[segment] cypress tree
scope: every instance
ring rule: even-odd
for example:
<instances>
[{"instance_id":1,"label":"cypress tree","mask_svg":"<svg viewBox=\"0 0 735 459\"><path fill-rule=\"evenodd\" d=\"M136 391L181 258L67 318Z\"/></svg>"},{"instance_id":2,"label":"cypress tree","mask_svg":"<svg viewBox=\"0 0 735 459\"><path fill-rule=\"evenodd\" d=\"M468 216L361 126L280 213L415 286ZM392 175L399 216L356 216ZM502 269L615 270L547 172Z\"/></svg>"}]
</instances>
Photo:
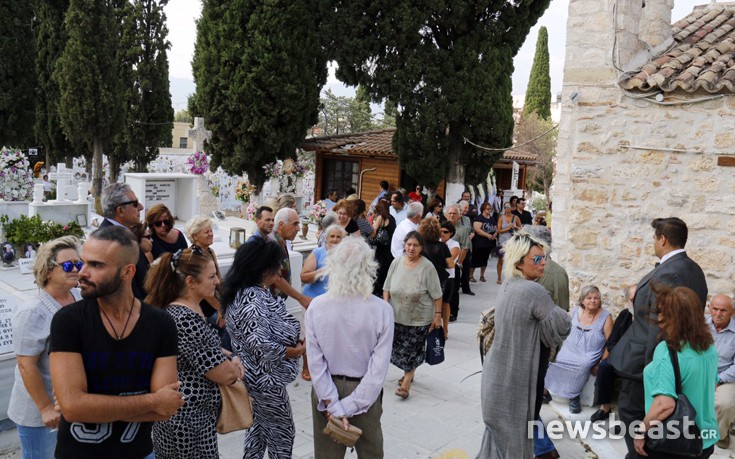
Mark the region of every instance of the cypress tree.
<instances>
[{"instance_id":1,"label":"cypress tree","mask_svg":"<svg viewBox=\"0 0 735 459\"><path fill-rule=\"evenodd\" d=\"M317 0L263 2L252 0L204 0L201 18L198 23L193 69L197 92L190 105L197 115L203 115L213 137L206 147L212 156L211 168L220 165L229 172L238 175L245 172L258 187L266 180L262 166L279 158L295 157L297 148L309 128L318 122L319 91L326 81L327 69L318 34Z\"/></svg>"},{"instance_id":2,"label":"cypress tree","mask_svg":"<svg viewBox=\"0 0 735 459\"><path fill-rule=\"evenodd\" d=\"M548 33L546 27L541 26L539 31L533 65L531 71L528 86L526 92L523 113L525 115L536 112L541 119L549 119L551 115L550 109L551 101L551 88L549 64L548 37Z\"/></svg>"},{"instance_id":3,"label":"cypress tree","mask_svg":"<svg viewBox=\"0 0 735 459\"><path fill-rule=\"evenodd\" d=\"M47 168L51 165L63 160L67 159L67 166L71 167L72 153L72 146L62 129L58 109L60 98L60 92L59 87L53 76L57 61L65 47L67 39L64 27L64 17L69 5L69 0L37 0L35 4L37 23L35 30L35 36L37 45L36 70L38 82L36 91L37 99L35 126L34 131L38 142L45 147Z\"/></svg>"},{"instance_id":4,"label":"cypress tree","mask_svg":"<svg viewBox=\"0 0 735 459\"><path fill-rule=\"evenodd\" d=\"M36 50L33 30L34 24L34 14L32 3L27 0L3 0L0 4L0 146L4 145L21 147L30 145L34 138L35 108L36 104L35 93L36 82L35 61Z\"/></svg>"},{"instance_id":5,"label":"cypress tree","mask_svg":"<svg viewBox=\"0 0 735 459\"><path fill-rule=\"evenodd\" d=\"M93 193L96 198L97 210L101 211L99 203L104 172L102 162L103 150L110 146L121 125L124 101L117 57L119 27L116 21L114 6L99 0L71 0L65 19L65 29L69 39L58 62L54 76L59 86L61 94L59 112L63 129L69 139L75 144L83 144L93 151Z\"/></svg>"},{"instance_id":6,"label":"cypress tree","mask_svg":"<svg viewBox=\"0 0 735 459\"><path fill-rule=\"evenodd\" d=\"M487 0L432 0L418 3L407 0L388 1L354 0L349 2L326 0L328 25L324 28L333 38L327 47L338 64L337 77L349 85L364 84L374 101L389 98L400 107L396 117L397 133L392 141L402 168L421 183L434 187L446 177L450 195L458 194L465 182L475 183L483 181L499 154L478 149L464 142L464 138L491 147L505 147L511 145L513 125L511 89L512 60L530 29L547 7L550 0L520 0L516 2L498 2Z\"/></svg>"}]
</instances>

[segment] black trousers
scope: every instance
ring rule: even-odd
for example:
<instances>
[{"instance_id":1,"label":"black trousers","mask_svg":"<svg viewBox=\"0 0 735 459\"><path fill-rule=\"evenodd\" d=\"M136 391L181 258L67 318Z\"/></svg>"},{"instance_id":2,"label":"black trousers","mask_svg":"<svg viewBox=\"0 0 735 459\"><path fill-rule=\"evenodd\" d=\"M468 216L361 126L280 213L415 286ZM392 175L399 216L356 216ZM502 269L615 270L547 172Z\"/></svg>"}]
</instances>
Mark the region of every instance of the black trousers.
<instances>
[{"instance_id":1,"label":"black trousers","mask_svg":"<svg viewBox=\"0 0 735 459\"><path fill-rule=\"evenodd\" d=\"M471 291L469 279L470 279L470 271L472 267L472 252L468 252L462 264L463 266L461 270L461 288L463 293L467 293Z\"/></svg>"},{"instance_id":2,"label":"black trousers","mask_svg":"<svg viewBox=\"0 0 735 459\"><path fill-rule=\"evenodd\" d=\"M614 389L614 384L617 374L612 366L608 364L607 359L601 361L598 367L595 385L595 401L593 405L609 404L612 401Z\"/></svg>"},{"instance_id":3,"label":"black trousers","mask_svg":"<svg viewBox=\"0 0 735 459\"><path fill-rule=\"evenodd\" d=\"M449 302L450 306L450 315L455 317L458 315L459 307L459 291L461 282L460 278L461 274L460 268L455 266L455 277L453 285L453 289L454 291Z\"/></svg>"},{"instance_id":4,"label":"black trousers","mask_svg":"<svg viewBox=\"0 0 735 459\"><path fill-rule=\"evenodd\" d=\"M618 400L618 410L621 421L630 427L630 423L637 420L642 421L645 416L644 391L643 382L631 379L624 378ZM641 458L636 452L629 427L624 438L628 451L626 458L631 459Z\"/></svg>"}]
</instances>

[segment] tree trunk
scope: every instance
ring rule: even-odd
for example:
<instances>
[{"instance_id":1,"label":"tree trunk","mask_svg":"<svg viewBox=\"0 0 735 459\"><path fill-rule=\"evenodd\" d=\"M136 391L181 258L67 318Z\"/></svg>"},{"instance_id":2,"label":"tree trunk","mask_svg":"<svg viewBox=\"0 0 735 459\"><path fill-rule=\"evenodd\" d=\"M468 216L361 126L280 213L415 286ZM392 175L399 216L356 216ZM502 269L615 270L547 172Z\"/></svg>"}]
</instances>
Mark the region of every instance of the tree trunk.
<instances>
[{"instance_id":1,"label":"tree trunk","mask_svg":"<svg viewBox=\"0 0 735 459\"><path fill-rule=\"evenodd\" d=\"M95 200L95 212L102 215L101 200L102 182L104 174L103 165L103 155L101 139L95 138L93 141L93 171L94 175L93 182L93 192Z\"/></svg>"},{"instance_id":2,"label":"tree trunk","mask_svg":"<svg viewBox=\"0 0 735 459\"><path fill-rule=\"evenodd\" d=\"M446 179L445 196L447 203L459 201L465 188L465 165L461 162L462 142L460 139L452 138L450 147L448 160L449 164L448 174Z\"/></svg>"}]
</instances>

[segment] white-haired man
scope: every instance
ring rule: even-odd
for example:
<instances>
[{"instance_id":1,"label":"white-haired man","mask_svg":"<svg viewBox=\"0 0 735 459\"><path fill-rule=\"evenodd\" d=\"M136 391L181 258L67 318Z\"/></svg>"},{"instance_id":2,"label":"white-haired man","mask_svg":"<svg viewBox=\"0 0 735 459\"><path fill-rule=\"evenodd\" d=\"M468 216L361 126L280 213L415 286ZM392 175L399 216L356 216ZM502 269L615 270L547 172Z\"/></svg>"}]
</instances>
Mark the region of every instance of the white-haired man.
<instances>
[{"instance_id":1,"label":"white-haired man","mask_svg":"<svg viewBox=\"0 0 735 459\"><path fill-rule=\"evenodd\" d=\"M391 252L394 258L397 258L403 255L404 251L404 241L409 232L418 230L417 229L423 213L423 204L416 202L412 202L407 206L406 217L396 228L393 235L391 243Z\"/></svg>"},{"instance_id":2,"label":"white-haired man","mask_svg":"<svg viewBox=\"0 0 735 459\"><path fill-rule=\"evenodd\" d=\"M718 353L718 378L715 393L715 408L720 436L717 446L724 449L728 449L730 445L729 429L735 418L735 321L732 317L733 309L733 299L727 295L719 294L712 297L709 306L710 316L706 319Z\"/></svg>"}]
</instances>

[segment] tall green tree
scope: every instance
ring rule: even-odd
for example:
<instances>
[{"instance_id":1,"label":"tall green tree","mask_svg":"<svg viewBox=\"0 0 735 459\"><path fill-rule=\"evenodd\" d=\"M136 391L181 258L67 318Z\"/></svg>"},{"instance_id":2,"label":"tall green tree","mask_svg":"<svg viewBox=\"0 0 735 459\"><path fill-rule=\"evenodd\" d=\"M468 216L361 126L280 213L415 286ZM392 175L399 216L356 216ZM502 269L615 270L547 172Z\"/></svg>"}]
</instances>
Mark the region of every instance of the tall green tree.
<instances>
[{"instance_id":1,"label":"tall green tree","mask_svg":"<svg viewBox=\"0 0 735 459\"><path fill-rule=\"evenodd\" d=\"M120 46L118 50L126 101L124 128L117 137L110 159L113 176L116 177L122 162L129 160L134 160L136 172L146 172L147 164L157 156L159 147L171 145L174 113L171 103L168 74L169 68L167 54L170 44L167 39L168 32L164 10L168 0L119 0L118 11L120 30Z\"/></svg>"},{"instance_id":2,"label":"tall green tree","mask_svg":"<svg viewBox=\"0 0 735 459\"><path fill-rule=\"evenodd\" d=\"M322 135L336 135L367 131L374 128L372 121L369 101L368 100L342 96L337 96L328 89L320 100L319 120L316 126ZM312 132L316 131L312 127ZM358 95L360 94L358 87Z\"/></svg>"},{"instance_id":3,"label":"tall green tree","mask_svg":"<svg viewBox=\"0 0 735 459\"><path fill-rule=\"evenodd\" d=\"M374 101L389 98L399 105L396 123L398 132L392 141L402 167L421 183L435 187L446 176L451 193L464 186L466 173L468 182L476 183L483 179L499 154L476 149L463 139L491 147L505 147L511 144L513 126L511 90L512 59L522 44L529 30L548 6L550 0L522 0L511 2L492 0L431 0L425 1L324 0L327 22L325 28L333 39L328 46L339 66L336 76L349 85L364 84Z\"/></svg>"},{"instance_id":4,"label":"tall green tree","mask_svg":"<svg viewBox=\"0 0 735 459\"><path fill-rule=\"evenodd\" d=\"M279 158L295 157L297 147L302 141L308 129L318 122L319 93L327 77L326 61L319 35L318 0L264 2L252 0L204 0L201 17L197 26L197 39L192 66L197 90L190 107L194 116L203 116L213 136L206 149L212 156L211 168L220 165L231 174L246 173L259 188L266 178L262 166Z\"/></svg>"},{"instance_id":5,"label":"tall green tree","mask_svg":"<svg viewBox=\"0 0 735 459\"><path fill-rule=\"evenodd\" d=\"M59 111L64 132L73 143L87 145L93 151L93 192L96 198L97 210L101 210L99 205L104 171L102 161L104 149L110 146L122 122L121 115L124 109L124 100L117 56L118 25L116 21L114 6L105 1L91 0L71 0L65 19L65 29L69 39L58 62L54 77L59 85L61 96Z\"/></svg>"},{"instance_id":6,"label":"tall green tree","mask_svg":"<svg viewBox=\"0 0 735 459\"><path fill-rule=\"evenodd\" d=\"M36 48L33 30L34 24L33 4L28 0L3 0L0 4L0 146L4 145L17 147L30 146L34 136L34 124L36 100L35 95L36 80L35 63Z\"/></svg>"},{"instance_id":7,"label":"tall green tree","mask_svg":"<svg viewBox=\"0 0 735 459\"><path fill-rule=\"evenodd\" d=\"M531 71L528 85L525 96L523 114L537 113L543 119L549 119L551 115L550 107L551 105L551 87L549 61L548 40L548 33L546 27L542 26L539 31L533 65Z\"/></svg>"},{"instance_id":8,"label":"tall green tree","mask_svg":"<svg viewBox=\"0 0 735 459\"><path fill-rule=\"evenodd\" d=\"M69 0L35 0L34 7L37 23L35 27L35 34L37 50L35 67L38 81L36 90L37 100L35 123L35 133L37 141L45 147L47 167L64 159L70 168L74 149L62 129L58 107L60 100L60 91L57 83L53 76L57 62L66 44L67 38L64 28L64 18L69 5Z\"/></svg>"}]
</instances>

